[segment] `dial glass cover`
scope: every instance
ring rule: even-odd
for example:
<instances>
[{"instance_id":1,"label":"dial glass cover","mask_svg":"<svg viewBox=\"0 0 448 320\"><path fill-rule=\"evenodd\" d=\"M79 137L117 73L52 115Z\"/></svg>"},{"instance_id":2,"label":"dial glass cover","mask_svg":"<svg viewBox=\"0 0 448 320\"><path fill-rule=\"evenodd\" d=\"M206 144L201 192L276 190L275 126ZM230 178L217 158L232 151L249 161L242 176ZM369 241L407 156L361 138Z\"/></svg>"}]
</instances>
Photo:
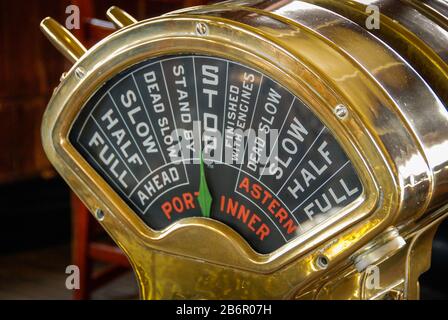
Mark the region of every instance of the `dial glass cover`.
<instances>
[{"instance_id":1,"label":"dial glass cover","mask_svg":"<svg viewBox=\"0 0 448 320\"><path fill-rule=\"evenodd\" d=\"M361 195L363 187L351 162L331 132L303 102L280 84L261 72L237 62L209 56L195 55L178 55L154 58L140 63L118 74L104 84L87 102L77 117L70 131L69 137L71 144L137 215L153 230L163 230L181 219L192 217L217 220L234 229L258 252L264 254L272 252L336 215Z\"/></svg>"}]
</instances>

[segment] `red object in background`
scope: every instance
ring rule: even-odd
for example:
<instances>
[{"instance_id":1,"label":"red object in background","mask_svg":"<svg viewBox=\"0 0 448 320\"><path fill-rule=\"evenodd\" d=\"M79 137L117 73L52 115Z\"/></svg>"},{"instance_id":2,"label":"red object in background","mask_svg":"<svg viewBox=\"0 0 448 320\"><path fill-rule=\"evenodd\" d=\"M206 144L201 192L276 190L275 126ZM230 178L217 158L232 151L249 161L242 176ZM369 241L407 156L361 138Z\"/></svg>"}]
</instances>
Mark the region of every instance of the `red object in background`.
<instances>
[{"instance_id":1,"label":"red object in background","mask_svg":"<svg viewBox=\"0 0 448 320\"><path fill-rule=\"evenodd\" d=\"M117 246L93 241L94 237L100 232L104 232L98 225L88 210L73 192L71 196L72 216L72 254L73 264L78 266L80 271L80 288L74 291L73 299L80 300L89 299L92 291L121 275L130 269L130 265L126 257ZM109 265L98 272L93 272L93 264L97 260Z\"/></svg>"}]
</instances>

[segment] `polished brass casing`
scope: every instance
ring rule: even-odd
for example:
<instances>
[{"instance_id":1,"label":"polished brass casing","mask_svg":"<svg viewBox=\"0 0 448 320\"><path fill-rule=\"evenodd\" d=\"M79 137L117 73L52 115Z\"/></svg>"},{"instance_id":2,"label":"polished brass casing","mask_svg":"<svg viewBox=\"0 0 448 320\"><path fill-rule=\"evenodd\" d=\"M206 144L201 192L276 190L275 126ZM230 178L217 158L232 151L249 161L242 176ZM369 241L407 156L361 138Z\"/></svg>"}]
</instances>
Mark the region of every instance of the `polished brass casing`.
<instances>
[{"instance_id":1,"label":"polished brass casing","mask_svg":"<svg viewBox=\"0 0 448 320\"><path fill-rule=\"evenodd\" d=\"M96 45L80 58L62 80L48 106L42 128L44 147L51 162L92 212L100 210L106 214L100 222L128 256L138 278L142 299L177 298L242 299L314 298L325 299L419 298L418 278L429 266L432 237L438 225L447 214L448 172L448 119L446 94L448 87L447 46L441 51L432 38L425 38L407 14L420 18L420 28L435 27L442 43L448 43L447 18L438 10L410 1L367 1L380 7L381 29L370 32L360 23L367 6L366 1L325 0L317 1L226 1L220 4L178 11L157 18L134 23L132 17L112 9L109 13L116 24L123 27ZM238 61L259 70L279 82L307 103L333 133L348 155L360 176L364 189L362 196L333 218L271 254L261 255L252 250L242 237L225 225L208 219L194 218L185 219L162 231L150 230L75 149L67 138L75 118L88 100L108 79L136 63L152 57L178 53L196 53L216 56ZM360 261L367 261L378 266L381 272L380 287L370 289L366 284L367 274ZM349 110L345 118L336 117L335 108L341 104ZM397 4L406 15L393 16L394 9ZM412 57L403 54L401 48L407 43ZM327 267L317 263L323 256L329 262ZM397 34L391 26L391 21L397 24ZM421 68L425 68L427 76L422 77Z\"/></svg>"}]
</instances>

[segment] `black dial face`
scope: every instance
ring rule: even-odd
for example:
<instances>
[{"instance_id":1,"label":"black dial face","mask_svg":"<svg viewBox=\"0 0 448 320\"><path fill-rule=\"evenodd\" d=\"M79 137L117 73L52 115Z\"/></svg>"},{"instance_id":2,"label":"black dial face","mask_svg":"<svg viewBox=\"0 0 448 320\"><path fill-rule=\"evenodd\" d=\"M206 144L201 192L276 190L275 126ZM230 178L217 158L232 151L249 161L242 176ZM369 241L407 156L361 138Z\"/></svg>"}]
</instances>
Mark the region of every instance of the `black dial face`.
<instances>
[{"instance_id":1,"label":"black dial face","mask_svg":"<svg viewBox=\"0 0 448 320\"><path fill-rule=\"evenodd\" d=\"M200 217L217 220L233 228L259 253L270 253L334 216L362 194L362 185L350 161L333 135L302 101L277 82L259 71L236 62L214 57L194 55L180 55L155 58L140 63L115 76L101 87L86 104L77 118L70 132L70 141L77 150L96 171L121 197L149 227L155 230L162 230L182 219L189 217Z\"/></svg>"}]
</instances>

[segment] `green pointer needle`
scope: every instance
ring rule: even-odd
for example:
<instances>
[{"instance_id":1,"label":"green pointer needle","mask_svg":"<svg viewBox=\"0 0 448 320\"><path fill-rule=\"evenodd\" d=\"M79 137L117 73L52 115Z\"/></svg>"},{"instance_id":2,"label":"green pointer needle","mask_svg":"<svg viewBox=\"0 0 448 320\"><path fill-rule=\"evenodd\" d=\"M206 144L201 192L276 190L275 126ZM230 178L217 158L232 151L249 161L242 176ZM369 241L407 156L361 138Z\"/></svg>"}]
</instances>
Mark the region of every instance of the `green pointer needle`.
<instances>
[{"instance_id":1,"label":"green pointer needle","mask_svg":"<svg viewBox=\"0 0 448 320\"><path fill-rule=\"evenodd\" d=\"M199 191L198 200L201 210L203 217L209 218L210 216L210 212L212 201L213 200L209 191L207 183L205 174L204 163L202 155L201 154L200 163L200 180Z\"/></svg>"}]
</instances>

